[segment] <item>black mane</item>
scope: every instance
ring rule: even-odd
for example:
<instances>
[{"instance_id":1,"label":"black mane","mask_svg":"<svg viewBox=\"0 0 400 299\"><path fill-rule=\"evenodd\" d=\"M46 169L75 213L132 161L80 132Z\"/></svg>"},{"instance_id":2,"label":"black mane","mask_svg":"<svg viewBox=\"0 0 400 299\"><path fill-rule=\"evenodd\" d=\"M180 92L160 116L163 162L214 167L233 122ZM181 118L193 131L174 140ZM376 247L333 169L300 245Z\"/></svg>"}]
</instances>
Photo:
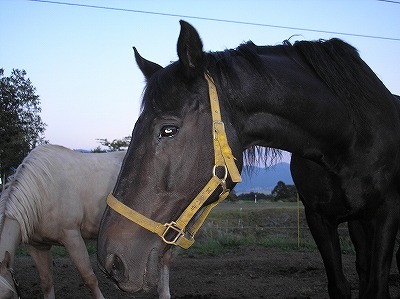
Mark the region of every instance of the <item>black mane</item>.
<instances>
[{"instance_id":1,"label":"black mane","mask_svg":"<svg viewBox=\"0 0 400 299\"><path fill-rule=\"evenodd\" d=\"M330 40L308 41L302 41L296 42L293 46L303 57L305 61L309 64L322 81L334 92L349 109L352 114L354 125L366 125L363 115L368 115L367 111L380 103L376 103L376 99L381 98L383 93L391 94L390 93L376 75L360 57L358 52L355 48L341 40L335 38Z\"/></svg>"},{"instance_id":2,"label":"black mane","mask_svg":"<svg viewBox=\"0 0 400 299\"><path fill-rule=\"evenodd\" d=\"M217 76L222 84L228 86L232 90L234 86L240 86L238 75L232 66L236 57L244 58L253 69L257 73L263 77L266 84L279 84L268 70L268 66L262 61L262 55L286 55L295 61L301 57L302 62L310 66L315 73L328 87L348 108L349 114L354 124L361 132L368 127L368 122L364 116L368 115L367 111L379 105L378 99L385 93L390 93L376 75L362 59L356 49L342 40L336 38L328 40L306 41L298 41L293 45L285 40L282 45L270 46L257 46L250 41L242 44L236 48L210 54L208 67L212 69L211 72ZM255 147L247 150L245 156L248 163L253 164L260 160L267 164L274 162L281 157L281 153L277 151Z\"/></svg>"},{"instance_id":3,"label":"black mane","mask_svg":"<svg viewBox=\"0 0 400 299\"><path fill-rule=\"evenodd\" d=\"M296 42L292 45L286 41L281 45L271 46L257 46L250 41L242 44L235 49L226 50L222 52L209 53L213 56L215 62L214 65L221 77L236 79L238 75L234 73L232 68L233 58L239 56L243 58L253 67L256 72L260 74L270 82L275 81L268 72L267 66L263 63L261 55L287 55L289 56L300 55L303 59L315 72L322 81L345 103L353 109L360 109L360 102L373 102L376 97L381 94L383 90L387 90L375 74L361 58L357 50L347 43L337 38L328 40L306 41L300 41ZM376 85L383 87L381 90L377 90ZM234 80L232 83L237 84Z\"/></svg>"},{"instance_id":4,"label":"black mane","mask_svg":"<svg viewBox=\"0 0 400 299\"><path fill-rule=\"evenodd\" d=\"M270 73L269 75L268 68L262 60L262 55L284 55L291 56L295 60L295 55L300 55L305 63L309 65L323 82L348 106L356 113L358 109L366 108L370 108L365 106L366 102L373 104L375 99L385 92L389 93L383 84L375 74L361 58L357 50L347 43L337 38L328 40L306 41L300 41L296 42L292 45L286 41L281 45L271 46L257 46L250 41L242 44L235 49L226 50L222 52L216 52L210 53L212 58L209 58L209 67L214 69L212 73L218 75L225 83L227 78L231 81L231 85L237 85L238 74L235 73L232 66L235 57L242 57L253 67L254 71L266 78L269 83L276 82ZM382 88L377 90L376 86L381 86Z\"/></svg>"},{"instance_id":5,"label":"black mane","mask_svg":"<svg viewBox=\"0 0 400 299\"><path fill-rule=\"evenodd\" d=\"M247 61L249 67L268 82L271 84L275 81L272 75L268 72L266 72L265 65L259 52L261 47L255 45L251 40L240 45L234 49L228 49L224 51L212 52L208 53L207 58L207 70L211 72L223 86L227 86L227 89L232 91L236 90L236 94L230 94L228 98L232 99L236 98L240 99L240 95L237 91L240 84L239 74L235 70L233 67L236 58L240 57ZM280 150L271 148L266 148L259 146L252 146L244 151L243 156L245 166L251 166L259 164L263 164L268 167L280 161L282 157L282 153ZM251 167L245 167L245 170L249 171ZM229 107L231 102L227 102ZM267 47L272 49L275 47Z\"/></svg>"},{"instance_id":6,"label":"black mane","mask_svg":"<svg viewBox=\"0 0 400 299\"><path fill-rule=\"evenodd\" d=\"M269 50L267 51L281 52L282 46L257 46L252 41L248 41L243 43L236 48L218 52L210 52L207 60L207 70L219 79L222 84L233 88L240 85L239 74L237 74L233 66L233 64L237 62L236 58L240 57L247 61L248 65L247 67L251 67L251 71L255 72L263 78L267 82L271 84L276 81L271 73L270 74L260 54L262 54L264 48Z\"/></svg>"}]
</instances>

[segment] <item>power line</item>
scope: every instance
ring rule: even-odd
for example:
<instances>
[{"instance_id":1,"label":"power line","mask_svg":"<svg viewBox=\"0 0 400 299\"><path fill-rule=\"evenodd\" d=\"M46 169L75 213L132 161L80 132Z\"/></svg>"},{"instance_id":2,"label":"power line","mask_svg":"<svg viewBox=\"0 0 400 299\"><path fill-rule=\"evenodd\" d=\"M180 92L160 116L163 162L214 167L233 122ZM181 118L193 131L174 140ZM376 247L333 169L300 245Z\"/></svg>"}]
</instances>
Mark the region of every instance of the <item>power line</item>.
<instances>
[{"instance_id":1,"label":"power line","mask_svg":"<svg viewBox=\"0 0 400 299\"><path fill-rule=\"evenodd\" d=\"M378 0L376 1L383 2L384 2L396 4L400 4L400 2L399 1L389 0Z\"/></svg>"},{"instance_id":2,"label":"power line","mask_svg":"<svg viewBox=\"0 0 400 299\"><path fill-rule=\"evenodd\" d=\"M175 17L190 19L204 20L211 21L229 23L245 25L257 26L274 28L281 29L285 29L302 31L331 34L349 36L367 38L386 40L396 41L400 41L400 38L378 36L359 34L341 32L321 30L305 28L285 26L268 24L257 23L231 20L202 17L167 13L153 12L149 11L137 10L122 8L100 6L92 5L71 3L55 1L43 0L28 0L26 1L62 5L90 8L109 10L136 13L156 15L162 16ZM385 0L377 0L382 1L398 3L393 1Z\"/></svg>"}]
</instances>

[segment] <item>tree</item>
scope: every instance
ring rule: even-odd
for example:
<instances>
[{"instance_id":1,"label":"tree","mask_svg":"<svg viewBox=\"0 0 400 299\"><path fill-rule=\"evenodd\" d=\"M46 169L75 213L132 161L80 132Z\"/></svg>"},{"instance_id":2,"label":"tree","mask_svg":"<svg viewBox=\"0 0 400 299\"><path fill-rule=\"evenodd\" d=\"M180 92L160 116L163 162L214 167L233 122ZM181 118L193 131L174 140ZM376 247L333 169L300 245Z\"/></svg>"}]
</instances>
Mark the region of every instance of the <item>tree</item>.
<instances>
[{"instance_id":1,"label":"tree","mask_svg":"<svg viewBox=\"0 0 400 299\"><path fill-rule=\"evenodd\" d=\"M277 185L276 185L271 193L271 194L275 200L287 200L292 201L290 200L295 200L297 195L297 191L294 185L287 185L283 182L282 181L278 181Z\"/></svg>"},{"instance_id":2,"label":"tree","mask_svg":"<svg viewBox=\"0 0 400 299\"><path fill-rule=\"evenodd\" d=\"M28 153L39 144L46 142L44 139L44 133L46 125L41 119L39 113L41 112L40 99L36 94L36 90L29 79L25 78L26 74L24 70L13 69L9 77L4 77L4 70L0 68L0 161L1 177L3 181L12 171L12 167L17 167Z\"/></svg>"},{"instance_id":3,"label":"tree","mask_svg":"<svg viewBox=\"0 0 400 299\"><path fill-rule=\"evenodd\" d=\"M226 200L226 201L237 202L239 199L235 191L233 190L231 190Z\"/></svg>"},{"instance_id":4,"label":"tree","mask_svg":"<svg viewBox=\"0 0 400 299\"><path fill-rule=\"evenodd\" d=\"M269 196L269 195L263 193L255 192L251 192L249 193L245 193L238 195L238 199L240 200L251 201L255 201L255 199L260 200L265 200L270 199Z\"/></svg>"},{"instance_id":5,"label":"tree","mask_svg":"<svg viewBox=\"0 0 400 299\"><path fill-rule=\"evenodd\" d=\"M98 142L103 146L107 147L109 148L105 151L111 152L109 151L119 151L126 150L130 143L132 137L128 136L121 139L115 139L111 142L106 139L97 139ZM97 148L92 151L93 152L104 152L104 150L101 149L99 145Z\"/></svg>"}]
</instances>

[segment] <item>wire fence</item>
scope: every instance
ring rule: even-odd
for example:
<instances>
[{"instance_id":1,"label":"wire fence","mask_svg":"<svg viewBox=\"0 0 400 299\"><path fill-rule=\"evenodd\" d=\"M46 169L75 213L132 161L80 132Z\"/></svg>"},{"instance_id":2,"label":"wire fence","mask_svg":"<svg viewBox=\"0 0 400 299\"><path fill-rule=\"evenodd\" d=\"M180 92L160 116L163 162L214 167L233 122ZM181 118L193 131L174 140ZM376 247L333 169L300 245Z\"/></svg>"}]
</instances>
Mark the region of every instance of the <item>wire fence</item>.
<instances>
[{"instance_id":1,"label":"wire fence","mask_svg":"<svg viewBox=\"0 0 400 299\"><path fill-rule=\"evenodd\" d=\"M196 237L197 240L210 240L214 241L222 240L223 243L228 238L244 239L245 244L249 239L251 244L260 244L269 246L270 243L281 246L300 249L305 248L317 249L317 247L308 226L305 217L303 205L293 206L282 208L271 208L266 204L253 208L243 205L239 209L234 209L234 205L224 207L208 218ZM344 252L354 252L347 227L347 223L342 223L338 228L340 242ZM285 207L285 204L280 205Z\"/></svg>"},{"instance_id":2,"label":"wire fence","mask_svg":"<svg viewBox=\"0 0 400 299\"><path fill-rule=\"evenodd\" d=\"M224 234L243 235L251 235L261 238L278 237L276 236L283 237L300 243L303 241L308 241L312 240L312 236L308 226L246 226L242 225L234 226L226 226L215 223L207 222L202 229L201 234L210 237L215 236L219 236ZM339 234L341 238L349 238L349 234L348 232L347 225L343 225L338 228Z\"/></svg>"}]
</instances>

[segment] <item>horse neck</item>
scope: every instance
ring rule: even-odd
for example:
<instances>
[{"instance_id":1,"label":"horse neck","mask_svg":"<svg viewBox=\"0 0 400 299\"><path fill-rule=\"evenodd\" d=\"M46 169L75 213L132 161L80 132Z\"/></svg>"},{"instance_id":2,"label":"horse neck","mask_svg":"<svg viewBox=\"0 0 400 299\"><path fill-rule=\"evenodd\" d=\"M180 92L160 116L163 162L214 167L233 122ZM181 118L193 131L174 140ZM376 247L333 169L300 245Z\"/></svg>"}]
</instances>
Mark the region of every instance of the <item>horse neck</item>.
<instances>
[{"instance_id":1,"label":"horse neck","mask_svg":"<svg viewBox=\"0 0 400 299\"><path fill-rule=\"evenodd\" d=\"M240 92L242 96L235 106L235 116L231 123L237 124L237 128L241 128L242 143L245 148L257 145L285 150L311 159L317 160L348 142L351 132L351 122L344 106L338 99L314 74L308 67L291 58L280 57L279 59L271 59L267 62L268 68L268 78L248 72L240 72ZM346 129L349 135L343 134ZM344 130L337 130L338 126Z\"/></svg>"},{"instance_id":2,"label":"horse neck","mask_svg":"<svg viewBox=\"0 0 400 299\"><path fill-rule=\"evenodd\" d=\"M4 256L6 251L10 252L11 258L11 265L13 265L15 253L16 250L21 241L20 225L16 220L6 217L4 221L3 227L0 236L0 261Z\"/></svg>"}]
</instances>

